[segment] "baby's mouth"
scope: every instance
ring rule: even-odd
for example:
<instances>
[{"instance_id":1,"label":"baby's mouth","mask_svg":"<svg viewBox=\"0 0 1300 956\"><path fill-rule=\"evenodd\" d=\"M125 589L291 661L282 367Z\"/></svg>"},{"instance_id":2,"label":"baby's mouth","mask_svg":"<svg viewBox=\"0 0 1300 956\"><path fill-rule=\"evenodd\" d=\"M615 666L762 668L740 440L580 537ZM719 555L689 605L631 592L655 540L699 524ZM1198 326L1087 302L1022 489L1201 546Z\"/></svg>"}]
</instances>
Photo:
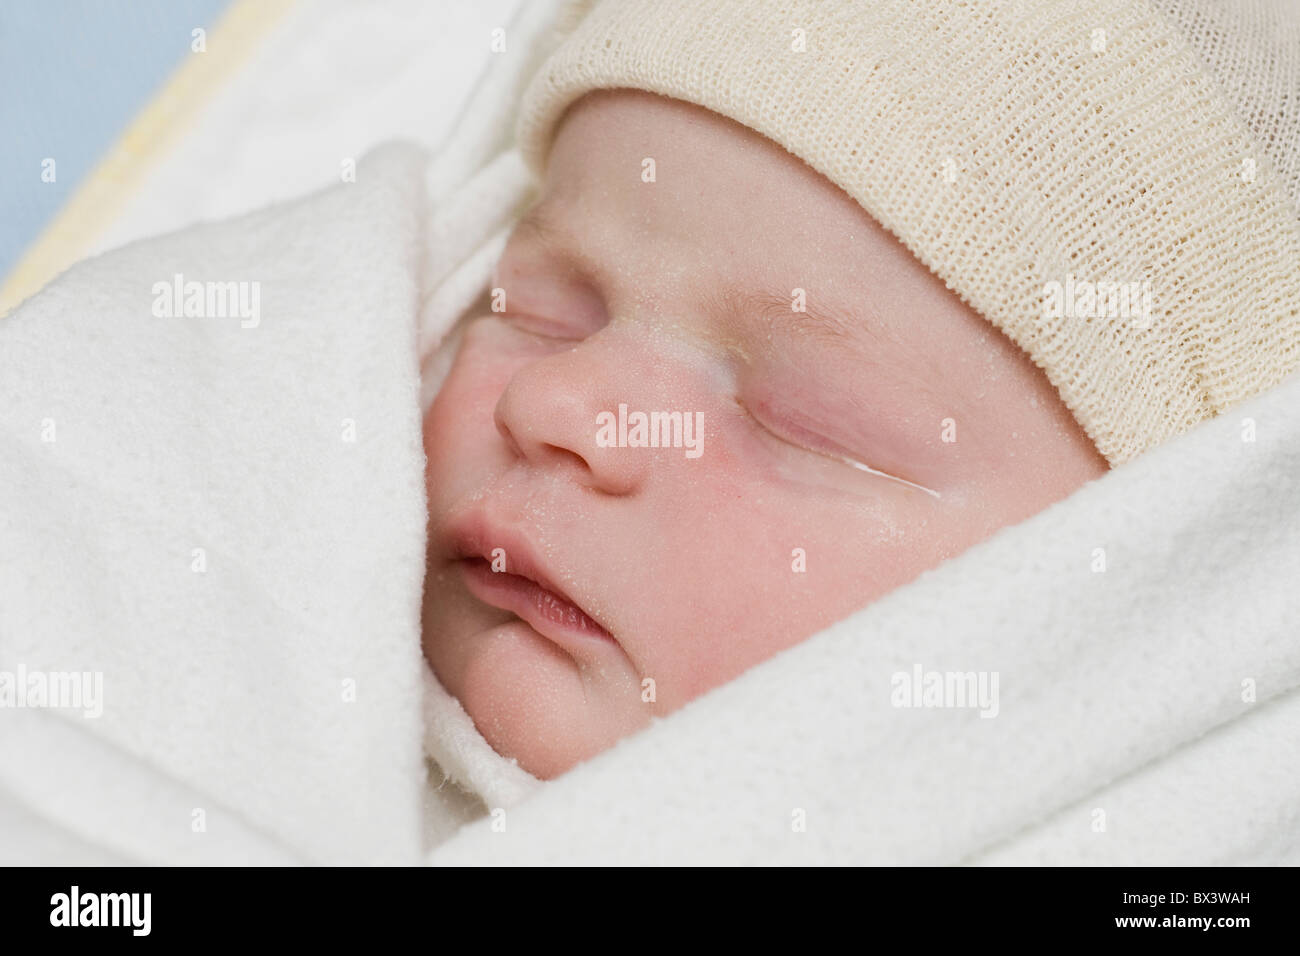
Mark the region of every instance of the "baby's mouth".
<instances>
[{"instance_id":1,"label":"baby's mouth","mask_svg":"<svg viewBox=\"0 0 1300 956\"><path fill-rule=\"evenodd\" d=\"M460 560L466 586L474 596L485 603L511 612L544 636L563 644L574 640L612 642L612 635L565 595L543 586L533 579L522 574L494 570L487 559L480 557L467 557Z\"/></svg>"},{"instance_id":2,"label":"baby's mouth","mask_svg":"<svg viewBox=\"0 0 1300 956\"><path fill-rule=\"evenodd\" d=\"M598 647L620 647L610 632L554 582L555 578L536 557L529 540L508 527L495 524L485 513L473 513L444 526L442 539L450 544L448 556L471 595L487 605L511 612L538 633L572 654L590 653Z\"/></svg>"}]
</instances>

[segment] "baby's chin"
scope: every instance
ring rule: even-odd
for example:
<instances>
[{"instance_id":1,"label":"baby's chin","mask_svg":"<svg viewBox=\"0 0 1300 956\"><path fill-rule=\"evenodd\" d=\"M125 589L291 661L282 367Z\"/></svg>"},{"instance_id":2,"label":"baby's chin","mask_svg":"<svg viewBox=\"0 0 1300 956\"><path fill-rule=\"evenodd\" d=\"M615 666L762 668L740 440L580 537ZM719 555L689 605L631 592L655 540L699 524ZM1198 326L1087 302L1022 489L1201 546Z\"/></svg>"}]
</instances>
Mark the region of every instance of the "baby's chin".
<instances>
[{"instance_id":1,"label":"baby's chin","mask_svg":"<svg viewBox=\"0 0 1300 956\"><path fill-rule=\"evenodd\" d=\"M521 767L539 779L552 779L601 752L621 737L650 723L641 703L638 683L622 675L596 674L518 618L484 627L481 622L463 620L426 633L425 653L444 687L459 700L483 736L498 754L515 759Z\"/></svg>"}]
</instances>

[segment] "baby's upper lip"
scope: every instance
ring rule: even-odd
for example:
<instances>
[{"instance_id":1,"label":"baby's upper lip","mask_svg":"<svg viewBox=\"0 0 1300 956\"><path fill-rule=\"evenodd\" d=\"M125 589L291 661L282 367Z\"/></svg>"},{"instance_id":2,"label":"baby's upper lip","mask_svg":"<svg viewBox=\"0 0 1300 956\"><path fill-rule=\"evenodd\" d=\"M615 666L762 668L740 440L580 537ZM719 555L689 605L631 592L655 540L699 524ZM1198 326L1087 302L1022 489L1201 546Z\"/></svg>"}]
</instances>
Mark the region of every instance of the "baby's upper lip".
<instances>
[{"instance_id":1,"label":"baby's upper lip","mask_svg":"<svg viewBox=\"0 0 1300 956\"><path fill-rule=\"evenodd\" d=\"M503 549L506 560L506 572L529 579L542 588L571 603L607 632L611 629L581 602L557 584L557 577L536 556L531 544L525 536L496 523L483 512L473 512L451 521L445 526L444 539L449 542L451 560L456 561L472 558L483 558L491 562L494 549Z\"/></svg>"}]
</instances>

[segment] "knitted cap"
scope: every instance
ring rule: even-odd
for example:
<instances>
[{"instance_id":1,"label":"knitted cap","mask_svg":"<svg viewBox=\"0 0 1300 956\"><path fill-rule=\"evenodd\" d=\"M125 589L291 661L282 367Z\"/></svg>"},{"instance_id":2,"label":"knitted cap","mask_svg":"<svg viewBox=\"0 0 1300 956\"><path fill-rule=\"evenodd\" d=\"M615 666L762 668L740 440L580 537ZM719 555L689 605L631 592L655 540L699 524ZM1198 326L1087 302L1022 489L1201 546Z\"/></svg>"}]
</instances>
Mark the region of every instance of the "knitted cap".
<instances>
[{"instance_id":1,"label":"knitted cap","mask_svg":"<svg viewBox=\"0 0 1300 956\"><path fill-rule=\"evenodd\" d=\"M524 92L516 133L524 160L539 178L564 109L591 89L624 87L646 90L703 106L766 135L840 187L967 303L1021 347L1046 374L1101 453L1115 466L1284 379L1300 365L1300 32L1295 5L1282 0L1065 0L1061 2L900 0L577 0L563 11L553 50Z\"/></svg>"}]
</instances>

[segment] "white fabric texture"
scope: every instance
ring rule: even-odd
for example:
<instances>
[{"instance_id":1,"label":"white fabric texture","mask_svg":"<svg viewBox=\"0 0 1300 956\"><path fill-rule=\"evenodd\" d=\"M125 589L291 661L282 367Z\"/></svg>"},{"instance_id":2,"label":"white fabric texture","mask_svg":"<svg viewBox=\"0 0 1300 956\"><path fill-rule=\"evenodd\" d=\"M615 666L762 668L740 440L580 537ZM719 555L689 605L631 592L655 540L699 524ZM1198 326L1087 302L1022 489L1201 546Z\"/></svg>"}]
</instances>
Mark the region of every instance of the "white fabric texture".
<instances>
[{"instance_id":1,"label":"white fabric texture","mask_svg":"<svg viewBox=\"0 0 1300 956\"><path fill-rule=\"evenodd\" d=\"M542 3L519 20L534 52L484 79L439 157L395 145L365 159L354 182L279 207L135 244L78 265L0 324L0 667L104 673L103 717L24 708L0 713L0 862L411 863L1286 863L1300 859L1300 413L1300 379L1293 379L1173 439L631 737L556 781L542 784L491 749L460 706L431 676L418 651L425 509L419 411L433 398L460 319L481 294L506 231L535 188L507 135L520 80L553 40ZM261 323L254 329L225 318L159 319L150 314L151 286L180 272L188 279L261 280ZM892 707L891 679L915 668L999 673L998 716L984 720L975 709ZM206 571L194 572L194 548L205 549ZM355 423L356 442L341 440L344 419Z\"/></svg>"},{"instance_id":2,"label":"white fabric texture","mask_svg":"<svg viewBox=\"0 0 1300 956\"><path fill-rule=\"evenodd\" d=\"M0 323L0 671L100 672L103 680L103 716L58 709L0 709L0 791L18 808L0 842L0 862L35 862L69 842L132 861L162 863L407 863L419 860L424 809L419 621L426 511L418 397L416 319L426 157L416 149L391 147L366 159L354 183L247 216L133 244L75 266ZM191 281L260 281L260 320L249 328L240 317L156 317L153 286L178 274ZM26 815L47 822L38 835L16 822Z\"/></svg>"},{"instance_id":3,"label":"white fabric texture","mask_svg":"<svg viewBox=\"0 0 1300 956\"><path fill-rule=\"evenodd\" d=\"M510 28L520 6L537 6L529 0L392 0L297 0L248 53L248 61L192 113L179 137L148 170L147 180L128 196L112 222L88 249L93 254L201 221L229 218L339 181L343 160L358 160L376 146L393 138L408 139L434 153L446 142L459 110L490 62L495 66L515 56L513 41L503 54L488 50L490 28ZM521 36L520 53L528 50Z\"/></svg>"},{"instance_id":4,"label":"white fabric texture","mask_svg":"<svg viewBox=\"0 0 1300 956\"><path fill-rule=\"evenodd\" d=\"M502 230L526 194L519 160L484 166L509 139L509 105L543 49L536 36L550 26L548 3L522 7L508 25L509 49L488 60L454 123L448 147L431 160L413 145L389 145L362 160L355 182L254 214L142 241L77 265L0 324L0 671L103 671L105 714L93 720L59 710L0 709L0 863L410 863L468 819L521 800L539 782L491 750L457 702L438 685L418 651L425 512L418 375L421 337L432 330L435 345L492 265L479 237ZM238 318L157 318L151 315L152 285L179 273L188 280L260 281L262 322L243 329ZM192 573L193 548L204 548L205 572ZM343 419L356 423L356 443L342 441ZM55 442L41 444L44 420L53 419ZM444 768L421 760L421 739ZM344 701L344 680L354 681L355 701Z\"/></svg>"}]
</instances>

